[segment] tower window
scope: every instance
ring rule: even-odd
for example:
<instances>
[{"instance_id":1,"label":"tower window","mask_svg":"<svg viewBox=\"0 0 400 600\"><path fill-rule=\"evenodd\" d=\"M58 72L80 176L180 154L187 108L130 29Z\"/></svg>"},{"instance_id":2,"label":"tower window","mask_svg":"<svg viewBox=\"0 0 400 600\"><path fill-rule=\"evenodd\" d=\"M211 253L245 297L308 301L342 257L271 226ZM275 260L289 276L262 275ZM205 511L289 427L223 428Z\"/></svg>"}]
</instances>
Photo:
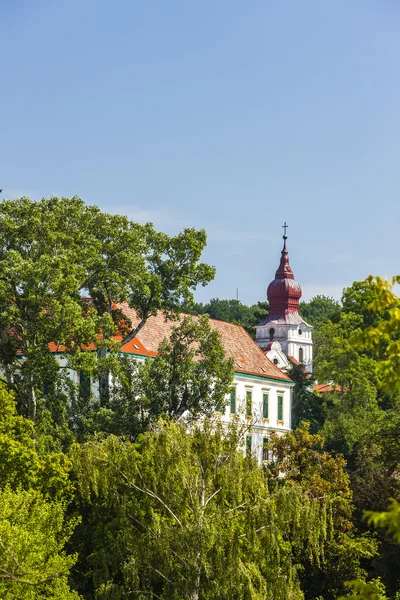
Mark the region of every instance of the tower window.
<instances>
[{"instance_id":1,"label":"tower window","mask_svg":"<svg viewBox=\"0 0 400 600\"><path fill-rule=\"evenodd\" d=\"M298 332L299 333L297 334L302 335L302 333L303 333L301 329L299 327Z\"/></svg>"},{"instance_id":2,"label":"tower window","mask_svg":"<svg viewBox=\"0 0 400 600\"><path fill-rule=\"evenodd\" d=\"M270 328L269 333L270 340L271 342L274 338L275 333L275 329L274 328Z\"/></svg>"},{"instance_id":3,"label":"tower window","mask_svg":"<svg viewBox=\"0 0 400 600\"><path fill-rule=\"evenodd\" d=\"M304 355L303 348L299 348L299 362L302 363L303 363L304 359Z\"/></svg>"},{"instance_id":4,"label":"tower window","mask_svg":"<svg viewBox=\"0 0 400 600\"><path fill-rule=\"evenodd\" d=\"M277 365L278 365L278 361L279 362L277 358L274 358L273 361L274 364Z\"/></svg>"}]
</instances>

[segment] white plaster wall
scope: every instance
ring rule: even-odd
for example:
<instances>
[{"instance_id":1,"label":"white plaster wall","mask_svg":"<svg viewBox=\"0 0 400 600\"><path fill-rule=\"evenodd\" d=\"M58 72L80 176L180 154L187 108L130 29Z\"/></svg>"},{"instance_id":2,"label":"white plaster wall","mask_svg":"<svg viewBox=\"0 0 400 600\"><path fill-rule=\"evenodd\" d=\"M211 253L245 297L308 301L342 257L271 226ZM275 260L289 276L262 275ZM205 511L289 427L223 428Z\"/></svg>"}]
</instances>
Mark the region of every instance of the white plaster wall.
<instances>
[{"instance_id":1,"label":"white plaster wall","mask_svg":"<svg viewBox=\"0 0 400 600\"><path fill-rule=\"evenodd\" d=\"M233 419L239 419L241 423L249 425L249 431L247 435L251 435L252 441L252 452L259 462L262 463L262 456L263 438L269 438L272 432L275 431L282 434L290 431L291 427L292 384L284 382L260 378L247 377L244 375L235 373L234 384L236 388L236 412L233 416L230 411L230 395L227 399L227 403L224 411L222 415L222 420L227 423ZM246 418L246 390L252 390L252 418ZM268 392L269 396L269 420L263 419L263 392ZM277 417L278 395L283 395L283 422L278 422ZM246 450L245 440L244 438L243 450Z\"/></svg>"},{"instance_id":2,"label":"white plaster wall","mask_svg":"<svg viewBox=\"0 0 400 600\"><path fill-rule=\"evenodd\" d=\"M236 414L230 415L230 394L226 399L226 405L222 415L223 422L228 423L234 418L239 418L241 423L250 425L248 434L252 439L252 453L261 464L262 458L263 438L269 438L273 431L282 434L291 430L292 383L259 377L250 377L243 374L236 373L234 379L234 385L236 389ZM246 418L246 389L252 390L252 418ZM263 419L263 394L266 390L269 395L269 420ZM283 423L277 420L278 395L283 395ZM69 374L75 384L79 387L79 374L68 368ZM62 353L56 356L62 367L66 367L66 360ZM97 381L92 381L92 391L94 395L98 394L98 385ZM243 443L243 451L246 451L246 439ZM144 359L138 357L139 362L143 362Z\"/></svg>"}]
</instances>

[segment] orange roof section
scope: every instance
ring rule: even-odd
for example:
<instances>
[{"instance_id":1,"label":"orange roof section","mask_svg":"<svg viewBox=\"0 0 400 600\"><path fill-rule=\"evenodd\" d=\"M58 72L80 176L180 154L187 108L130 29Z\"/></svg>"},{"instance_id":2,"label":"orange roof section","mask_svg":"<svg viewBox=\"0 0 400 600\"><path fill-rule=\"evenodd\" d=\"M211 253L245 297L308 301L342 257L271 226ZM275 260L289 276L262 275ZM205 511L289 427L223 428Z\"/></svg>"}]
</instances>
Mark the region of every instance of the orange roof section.
<instances>
[{"instance_id":1,"label":"orange roof section","mask_svg":"<svg viewBox=\"0 0 400 600\"><path fill-rule=\"evenodd\" d=\"M210 319L210 325L220 333L222 344L225 350L226 356L234 360L234 368L236 372L292 382L290 378L285 374L268 359L243 327L227 322ZM142 354L146 356L155 356L159 345L164 338L169 338L173 329L179 321L166 319L165 315L160 310L156 316L151 316L136 337L130 342L121 348L121 352L130 352L134 354ZM117 305L131 321L134 328L140 321L135 311L129 307L125 302ZM142 353L135 348L131 351L135 344L143 349Z\"/></svg>"},{"instance_id":2,"label":"orange roof section","mask_svg":"<svg viewBox=\"0 0 400 600\"><path fill-rule=\"evenodd\" d=\"M316 384L313 389L317 392L321 394L329 392L340 391L341 389L339 385L335 384Z\"/></svg>"}]
</instances>

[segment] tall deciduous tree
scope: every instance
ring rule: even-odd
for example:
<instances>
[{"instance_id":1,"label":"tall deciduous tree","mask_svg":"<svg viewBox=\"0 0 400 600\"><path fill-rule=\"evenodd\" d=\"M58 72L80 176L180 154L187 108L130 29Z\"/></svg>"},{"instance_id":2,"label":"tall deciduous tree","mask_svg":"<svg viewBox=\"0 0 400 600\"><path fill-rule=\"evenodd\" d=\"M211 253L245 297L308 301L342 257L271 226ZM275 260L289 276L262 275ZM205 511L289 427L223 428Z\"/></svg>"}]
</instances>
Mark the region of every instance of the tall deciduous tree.
<instances>
[{"instance_id":1,"label":"tall deciduous tree","mask_svg":"<svg viewBox=\"0 0 400 600\"><path fill-rule=\"evenodd\" d=\"M155 231L151 224L139 225L122 216L103 213L95 206L87 206L79 199L53 198L36 202L23 198L0 203L0 364L4 370L9 387L15 391L22 412L36 420L38 398L46 387L53 386L61 377L60 362L49 351L49 343L68 352L68 365L101 375L102 390L107 396L108 368L106 357L137 334L150 316L161 310L169 314L192 300L194 287L204 285L214 277L214 269L198 261L206 241L205 232L188 229L173 237ZM134 327L114 305L123 301L136 310L140 320ZM117 344L111 339L117 328L123 339ZM91 342L97 350L97 364L96 353L85 352ZM89 290L92 300L86 302L82 297Z\"/></svg>"},{"instance_id":2,"label":"tall deciduous tree","mask_svg":"<svg viewBox=\"0 0 400 600\"><path fill-rule=\"evenodd\" d=\"M323 400L312 388L315 381L311 374L305 369L304 365L292 363L291 364L288 374L294 383L292 399L292 428L296 429L302 421L308 421L312 432L315 433L320 429L323 423Z\"/></svg>"},{"instance_id":3,"label":"tall deciduous tree","mask_svg":"<svg viewBox=\"0 0 400 600\"><path fill-rule=\"evenodd\" d=\"M140 373L144 406L151 420L155 421L161 416L177 419L187 412L196 419L199 415L206 416L223 407L233 382L234 368L232 359L226 359L219 332L211 327L206 316L196 319L185 317L179 325L173 329L170 338L163 341L154 360L146 362Z\"/></svg>"},{"instance_id":4,"label":"tall deciduous tree","mask_svg":"<svg viewBox=\"0 0 400 600\"><path fill-rule=\"evenodd\" d=\"M317 295L310 300L310 302L301 302L299 306L299 312L308 323L317 327L325 323L329 320L336 320L340 313L341 308L340 303L333 298L322 295Z\"/></svg>"},{"instance_id":5,"label":"tall deciduous tree","mask_svg":"<svg viewBox=\"0 0 400 600\"><path fill-rule=\"evenodd\" d=\"M26 198L14 201L3 201L0 205L0 334L1 345L0 359L9 387L15 391L22 412L36 420L38 391L55 378L60 367L54 355L49 353L49 343L53 342L56 347L63 346L71 350L96 337L96 324L91 314L86 311L79 294L87 273L87 269L96 250L94 235L88 235L84 226L99 210L94 207L87 207L78 199L52 199L33 202Z\"/></svg>"},{"instance_id":6,"label":"tall deciduous tree","mask_svg":"<svg viewBox=\"0 0 400 600\"><path fill-rule=\"evenodd\" d=\"M82 505L88 517L79 532L81 563L78 570L91 571L91 586L85 581L85 593L101 600L111 597L116 600L126 598L128 593L141 600L149 597L185 600L283 600L304 598L298 583L296 560L297 553L307 555L311 563L319 560L327 532L325 499L312 499L295 484L270 492L263 472L251 457L244 457L237 447L240 440L237 429L228 430L219 424L205 421L202 428L194 427L189 431L179 423L161 423L152 431L145 434L136 445L111 437L102 442L92 442L75 448L73 458Z\"/></svg>"},{"instance_id":7,"label":"tall deciduous tree","mask_svg":"<svg viewBox=\"0 0 400 600\"><path fill-rule=\"evenodd\" d=\"M304 423L292 433L283 436L273 435L270 443L273 459L268 468L270 475L275 480L286 486L293 482L301 486L307 494L314 498L324 498L329 501L332 516L333 534L324 547L324 560L319 564L309 564L307 557L300 558L303 568L301 580L307 598L322 597L326 600L333 600L345 590L345 582L356 577L362 577L365 573L361 566L362 559L371 559L376 553L376 544L369 538L358 534L353 524L353 504L349 477L345 470L346 462L341 456L333 456L324 449L325 440L320 434L310 434L308 423ZM279 479L284 473L284 480Z\"/></svg>"},{"instance_id":8,"label":"tall deciduous tree","mask_svg":"<svg viewBox=\"0 0 400 600\"><path fill-rule=\"evenodd\" d=\"M17 415L14 398L1 382L0 387L0 597L4 600L40 600L50 598L54 600L78 600L78 595L70 590L68 583L69 570L76 561L76 556L66 556L64 546L76 524L76 520L65 521L66 501L71 499L72 491L69 476L71 463L64 454L40 452L41 439L32 440L33 424L31 420Z\"/></svg>"},{"instance_id":9,"label":"tall deciduous tree","mask_svg":"<svg viewBox=\"0 0 400 600\"><path fill-rule=\"evenodd\" d=\"M375 315L380 315L384 314L385 318L373 319L371 326L361 332L357 332L353 337L353 342L361 348L374 352L379 358L376 369L381 381L380 388L390 391L399 392L400 388L400 304L400 300L393 289L393 285L400 282L400 276L394 276L390 282L379 278L369 278L369 282L375 291L374 297L368 306L368 310Z\"/></svg>"},{"instance_id":10,"label":"tall deciduous tree","mask_svg":"<svg viewBox=\"0 0 400 600\"><path fill-rule=\"evenodd\" d=\"M64 505L60 502L47 502L34 491L13 491L7 488L0 490L0 597L4 600L79 600L80 596L69 588L68 579L70 570L76 561L76 556L66 556L64 546L69 538L77 520L67 523L64 518Z\"/></svg>"}]
</instances>

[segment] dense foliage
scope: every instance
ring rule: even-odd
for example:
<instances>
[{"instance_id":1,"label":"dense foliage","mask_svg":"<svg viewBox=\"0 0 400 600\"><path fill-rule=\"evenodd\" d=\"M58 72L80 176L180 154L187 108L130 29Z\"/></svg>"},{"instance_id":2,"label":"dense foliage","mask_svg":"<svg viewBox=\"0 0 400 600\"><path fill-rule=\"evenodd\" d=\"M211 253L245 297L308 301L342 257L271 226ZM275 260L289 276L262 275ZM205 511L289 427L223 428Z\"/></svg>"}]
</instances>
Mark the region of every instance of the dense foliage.
<instances>
[{"instance_id":1,"label":"dense foliage","mask_svg":"<svg viewBox=\"0 0 400 600\"><path fill-rule=\"evenodd\" d=\"M251 333L268 312L267 302L248 307L238 301L213 299L207 304L193 304L193 289L211 280L215 270L199 261L206 240L204 232L188 229L173 237L120 216L107 214L77 198L34 201L25 199L0 203L0 564L0 597L6 600L115 600L131 598L219 600L335 600L339 597L378 600L398 600L400 593L400 444L400 304L391 284L378 278L355 283L344 291L341 303L320 295L299 307L304 319L314 327L315 362L312 378L300 365L292 365L290 374L294 382L293 433L270 439L270 462L262 468L243 452L246 430L235 423L224 429L213 411L221 407L230 393L234 366L225 357L218 333L209 325L207 316L241 324ZM157 357L141 364L117 352L123 343L131 340L158 309L175 322L171 337L161 344ZM133 324L117 305L123 303L136 311L137 321ZM330 384L328 393L317 394L313 379ZM196 319L175 317L178 311L199 315ZM61 362L49 349L64 351Z\"/></svg>"},{"instance_id":2,"label":"dense foliage","mask_svg":"<svg viewBox=\"0 0 400 600\"><path fill-rule=\"evenodd\" d=\"M187 308L189 314L200 315L207 314L210 318L238 324L242 325L254 339L255 335L255 326L265 318L268 312L268 302L264 301L253 305L249 307L245 305L240 301L236 299L226 300L222 300L215 298L210 300L210 302L205 304L201 303L197 303Z\"/></svg>"},{"instance_id":3,"label":"dense foliage","mask_svg":"<svg viewBox=\"0 0 400 600\"><path fill-rule=\"evenodd\" d=\"M85 556L83 591L87 597L124 599L132 591L140 600L150 596L183 599L271 599L303 598L298 577L299 557L305 555L311 564L320 562L325 539L328 535L329 503L308 495L299 485L293 484L270 491L267 478L254 459L245 457L238 447L241 442L240 432L234 428L226 432L218 422L205 421L201 428L195 427L189 431L183 424L161 423L134 444L113 437L74 448L73 459L82 511L87 517L78 531L81 542L81 556Z\"/></svg>"}]
</instances>

